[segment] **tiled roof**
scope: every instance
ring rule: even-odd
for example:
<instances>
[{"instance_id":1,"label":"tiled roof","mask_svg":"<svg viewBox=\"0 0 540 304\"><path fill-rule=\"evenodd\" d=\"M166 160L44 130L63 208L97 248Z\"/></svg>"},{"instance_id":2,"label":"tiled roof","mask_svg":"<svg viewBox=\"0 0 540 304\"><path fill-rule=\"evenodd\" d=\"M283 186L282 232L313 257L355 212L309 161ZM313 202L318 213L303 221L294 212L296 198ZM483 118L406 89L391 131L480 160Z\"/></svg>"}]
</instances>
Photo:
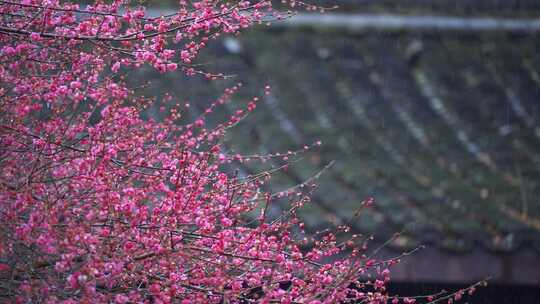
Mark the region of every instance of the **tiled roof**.
<instances>
[{"instance_id":1,"label":"tiled roof","mask_svg":"<svg viewBox=\"0 0 540 304\"><path fill-rule=\"evenodd\" d=\"M166 91L196 103L216 97L222 88L240 81L245 84L241 94L247 96L258 95L265 84L272 85L272 94L266 97L256 112L230 134L227 144L230 149L244 154L286 151L321 138L323 145L319 152L309 152L304 160L290 167L287 172L276 176L275 188L301 183L333 160L333 165L319 179L320 188L315 195L313 205L303 213L311 225L318 226L329 220L337 222L348 219L358 203L368 196L376 197L377 207L354 224L356 229L384 239L399 231L405 231L393 244L401 248L427 242L455 251L468 250L478 244L495 251L508 251L524 246L540 249L540 58L540 38L530 33L381 32L377 31L354 34L337 31L277 30L260 29L246 33L239 37L215 42L199 62L207 64L206 69L237 75L230 80L210 81L168 75L145 91L157 96ZM216 113L215 118L225 117L225 113ZM242 170L258 170L256 166ZM144 78L159 76L147 74Z\"/></svg>"}]
</instances>

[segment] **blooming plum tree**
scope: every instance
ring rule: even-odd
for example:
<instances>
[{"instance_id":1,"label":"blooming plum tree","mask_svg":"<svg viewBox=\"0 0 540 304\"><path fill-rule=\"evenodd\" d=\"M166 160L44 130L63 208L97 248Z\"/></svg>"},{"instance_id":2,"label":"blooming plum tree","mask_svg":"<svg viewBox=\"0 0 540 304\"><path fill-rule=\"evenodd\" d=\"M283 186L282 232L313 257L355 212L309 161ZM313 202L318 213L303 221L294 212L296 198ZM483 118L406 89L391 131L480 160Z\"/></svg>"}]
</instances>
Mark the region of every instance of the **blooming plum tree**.
<instances>
[{"instance_id":1,"label":"blooming plum tree","mask_svg":"<svg viewBox=\"0 0 540 304\"><path fill-rule=\"evenodd\" d=\"M200 74L212 78L221 76L195 69L192 63L209 40L281 16L272 10L270 1L180 0L176 13L157 17L148 16L144 7L133 5L124 0L99 1L85 6L60 0L0 0L0 300L19 303L133 303L137 302L160 303L333 303L341 301L384 303L391 301L385 286L389 279L388 267L397 260L376 261L363 255L365 244L357 235L344 239L336 234L349 232L346 227L319 235L315 241L299 238L304 227L295 214L297 209L307 202L313 188L305 185L275 194L261 190L271 172L242 177L226 172L224 165L244 157L224 155L220 143L226 130L256 108L257 97L222 124L211 127L204 120L215 108L229 100L240 86L231 87L192 123L181 125L182 106L167 108L164 120L143 119L140 114L153 100L139 96L125 82L128 71L149 65L163 73L181 71L189 75ZM290 207L281 217L270 219L267 214L268 205L279 199L288 201ZM416 300L394 298L406 304Z\"/></svg>"}]
</instances>

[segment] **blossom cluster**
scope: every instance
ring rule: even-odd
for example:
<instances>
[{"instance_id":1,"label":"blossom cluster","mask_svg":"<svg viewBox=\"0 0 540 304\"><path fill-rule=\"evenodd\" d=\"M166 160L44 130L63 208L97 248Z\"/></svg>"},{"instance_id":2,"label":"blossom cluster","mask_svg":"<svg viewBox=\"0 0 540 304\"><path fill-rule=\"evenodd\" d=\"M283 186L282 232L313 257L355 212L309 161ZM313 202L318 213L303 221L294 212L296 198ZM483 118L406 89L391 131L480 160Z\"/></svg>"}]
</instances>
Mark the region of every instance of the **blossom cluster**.
<instances>
[{"instance_id":1,"label":"blossom cluster","mask_svg":"<svg viewBox=\"0 0 540 304\"><path fill-rule=\"evenodd\" d=\"M0 5L0 244L0 299L21 303L275 303L331 303L353 301L384 303L393 299L387 295L388 269L396 260L376 261L365 255L365 240L355 235L346 237L349 228L341 227L334 233L326 232L312 238L305 235L296 211L308 202L313 187L302 185L277 194L261 190L272 174L267 172L241 177L225 170L231 162L243 160L242 156L224 154L221 144L225 131L256 108L257 97L221 124L210 127L205 119L215 108L229 100L240 86L231 87L200 117L188 124L179 124L183 110L181 105L163 109L165 119L141 118L142 111L153 104L153 99L139 96L124 81L129 71L147 65L163 72L183 71L189 75L199 73L212 78L216 76L193 68L192 63L210 40L224 33L229 34L279 15L271 10L270 1L181 1L174 15L148 17L144 8L122 0L100 1L84 6L59 0L1 0ZM268 206L280 202L289 204L282 216L271 218L267 214ZM282 161L297 154L291 151Z\"/></svg>"}]
</instances>

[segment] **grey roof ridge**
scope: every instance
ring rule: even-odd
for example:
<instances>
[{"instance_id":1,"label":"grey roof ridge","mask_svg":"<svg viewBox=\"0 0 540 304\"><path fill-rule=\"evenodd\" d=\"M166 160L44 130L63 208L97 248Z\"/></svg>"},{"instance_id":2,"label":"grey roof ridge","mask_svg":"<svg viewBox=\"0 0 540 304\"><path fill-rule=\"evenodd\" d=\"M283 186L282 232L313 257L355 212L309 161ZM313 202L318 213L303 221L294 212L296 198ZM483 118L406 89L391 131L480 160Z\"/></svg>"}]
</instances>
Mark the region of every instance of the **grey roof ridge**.
<instances>
[{"instance_id":1,"label":"grey roof ridge","mask_svg":"<svg viewBox=\"0 0 540 304\"><path fill-rule=\"evenodd\" d=\"M525 32L540 32L540 18L522 17L498 17L445 15L427 14L401 14L379 13L336 13L332 12L318 13L308 13L300 12L291 14L283 13L286 17L282 20L272 20L272 26L328 28L333 29L345 29L351 31L362 31L371 29L382 30L416 30L439 31L454 31L469 32L482 31ZM175 13L174 8L148 8L146 11L146 16L151 17L157 17L165 15L170 15ZM275 19L275 17L269 16L268 19Z\"/></svg>"},{"instance_id":2,"label":"grey roof ridge","mask_svg":"<svg viewBox=\"0 0 540 304\"><path fill-rule=\"evenodd\" d=\"M495 31L518 32L540 32L540 18L521 18L466 16L414 14L416 15L394 14L366 14L326 13L322 14L314 13L299 13L290 17L281 22L274 23L274 25L283 26L291 26L344 29L351 31L361 31L370 29L385 30L417 30L440 31L463 31L467 32L476 31Z\"/></svg>"}]
</instances>

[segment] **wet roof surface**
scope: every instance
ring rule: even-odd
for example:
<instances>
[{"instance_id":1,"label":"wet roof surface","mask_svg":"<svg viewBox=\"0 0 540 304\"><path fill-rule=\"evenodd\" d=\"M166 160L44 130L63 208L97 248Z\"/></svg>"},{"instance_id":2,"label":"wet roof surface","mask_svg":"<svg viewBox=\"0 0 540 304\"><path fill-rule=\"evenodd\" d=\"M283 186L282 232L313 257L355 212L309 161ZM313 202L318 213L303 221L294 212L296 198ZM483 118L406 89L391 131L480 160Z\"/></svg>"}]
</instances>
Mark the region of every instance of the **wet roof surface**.
<instances>
[{"instance_id":1,"label":"wet roof surface","mask_svg":"<svg viewBox=\"0 0 540 304\"><path fill-rule=\"evenodd\" d=\"M392 245L403 249L427 242L452 251L466 251L480 245L495 251L511 251L526 245L540 250L540 126L540 39L536 34L455 32L395 32L373 31L353 34L348 32L281 28L250 31L239 37L216 41L201 56L205 69L236 75L229 80L209 81L166 74L146 92L170 92L203 108L205 103L218 96L223 88L240 81L245 84L236 102L246 101L241 97L259 95L266 84L272 85L272 94L264 98L255 113L230 132L227 143L230 152L247 154L286 151L320 139L324 143L319 151L307 153L304 159L276 177L273 186L277 189L303 182L332 161L334 165L324 172L318 181L320 188L313 197L313 205L303 212L307 222L315 227L328 222L345 222L364 197L373 196L377 202L376 207L355 223L355 229L384 239L399 231L405 231ZM242 168L250 172L265 167L255 164ZM213 116L217 121L225 117L225 110ZM144 79L160 77L149 72ZM232 103L229 112L239 104Z\"/></svg>"}]
</instances>

